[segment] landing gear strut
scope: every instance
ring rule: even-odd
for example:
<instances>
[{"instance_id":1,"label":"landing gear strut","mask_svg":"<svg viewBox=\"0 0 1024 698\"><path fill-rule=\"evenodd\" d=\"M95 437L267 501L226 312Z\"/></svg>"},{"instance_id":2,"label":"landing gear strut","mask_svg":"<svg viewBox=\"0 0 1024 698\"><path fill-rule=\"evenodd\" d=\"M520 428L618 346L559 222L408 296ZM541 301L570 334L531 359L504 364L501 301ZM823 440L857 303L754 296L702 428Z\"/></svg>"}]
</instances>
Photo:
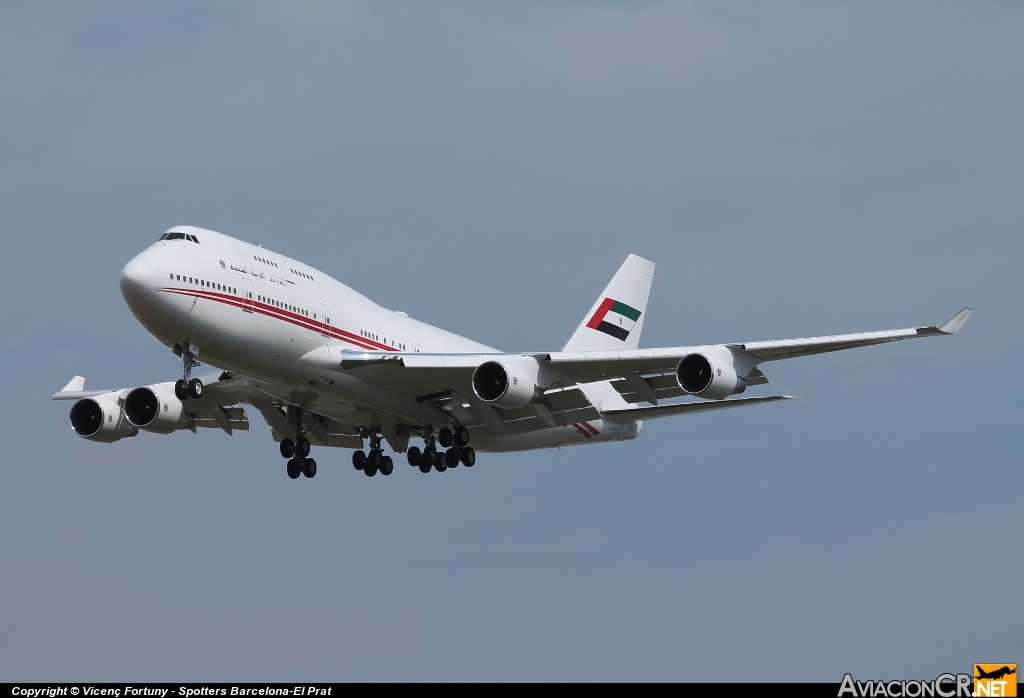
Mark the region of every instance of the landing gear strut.
<instances>
[{"instance_id":1,"label":"landing gear strut","mask_svg":"<svg viewBox=\"0 0 1024 698\"><path fill-rule=\"evenodd\" d=\"M475 463L475 450L468 446L469 438L469 430L456 422L454 428L444 427L439 430L437 436L437 443L447 450L439 451L431 434L424 436L426 444L422 452L416 447L410 448L407 453L408 462L412 466L418 466L421 472L426 473L433 469L439 472L443 472L450 468L454 468L461 464L467 467L472 467Z\"/></svg>"},{"instance_id":2,"label":"landing gear strut","mask_svg":"<svg viewBox=\"0 0 1024 698\"><path fill-rule=\"evenodd\" d=\"M380 437L375 431L369 435L371 446L368 454L361 450L354 451L352 459L353 465L357 470L362 470L369 478L374 476L379 472L386 477L393 473L393 461L391 457L384 454L380 444Z\"/></svg>"},{"instance_id":3,"label":"landing gear strut","mask_svg":"<svg viewBox=\"0 0 1024 698\"><path fill-rule=\"evenodd\" d=\"M203 384L201 380L197 378L191 378L191 372L192 368L202 365L194 358L198 355L198 349L195 345L189 344L185 344L182 348L181 353L183 364L183 379L179 380L175 383L174 391L179 400L184 400L190 398L197 399L201 397L203 393Z\"/></svg>"},{"instance_id":4,"label":"landing gear strut","mask_svg":"<svg viewBox=\"0 0 1024 698\"><path fill-rule=\"evenodd\" d=\"M282 457L289 459L287 465L287 473L290 478L297 479L301 474L308 478L315 477L317 470L316 460L308 457L310 450L310 444L303 434L302 425L302 409L295 407L289 407L289 412L291 412L295 428L295 440L285 437L280 444L280 452Z\"/></svg>"}]
</instances>

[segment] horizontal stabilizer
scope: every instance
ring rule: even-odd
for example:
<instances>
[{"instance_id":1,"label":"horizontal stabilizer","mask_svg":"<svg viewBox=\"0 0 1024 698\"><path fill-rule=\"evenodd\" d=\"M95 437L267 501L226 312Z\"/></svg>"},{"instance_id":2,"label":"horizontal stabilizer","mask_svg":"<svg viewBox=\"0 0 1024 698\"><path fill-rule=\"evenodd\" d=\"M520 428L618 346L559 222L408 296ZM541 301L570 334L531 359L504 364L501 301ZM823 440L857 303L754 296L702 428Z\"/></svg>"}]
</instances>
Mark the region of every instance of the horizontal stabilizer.
<instances>
[{"instance_id":1,"label":"horizontal stabilizer","mask_svg":"<svg viewBox=\"0 0 1024 698\"><path fill-rule=\"evenodd\" d=\"M660 417L740 407L792 399L791 396L781 395L762 397L742 398L718 401L692 402L668 405L611 410L601 412L601 417L606 421L616 423L623 423Z\"/></svg>"}]
</instances>

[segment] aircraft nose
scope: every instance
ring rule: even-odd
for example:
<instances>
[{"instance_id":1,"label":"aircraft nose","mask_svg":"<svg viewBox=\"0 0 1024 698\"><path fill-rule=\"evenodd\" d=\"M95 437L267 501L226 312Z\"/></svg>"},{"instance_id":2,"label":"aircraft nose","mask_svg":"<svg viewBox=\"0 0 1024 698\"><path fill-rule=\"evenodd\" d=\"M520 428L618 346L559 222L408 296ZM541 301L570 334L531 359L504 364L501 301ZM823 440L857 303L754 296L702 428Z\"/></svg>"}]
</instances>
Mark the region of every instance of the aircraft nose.
<instances>
[{"instance_id":1,"label":"aircraft nose","mask_svg":"<svg viewBox=\"0 0 1024 698\"><path fill-rule=\"evenodd\" d=\"M123 295L137 295L140 293L147 293L153 288L153 271L149 264L137 258L131 261L122 269L120 277L120 285Z\"/></svg>"}]
</instances>

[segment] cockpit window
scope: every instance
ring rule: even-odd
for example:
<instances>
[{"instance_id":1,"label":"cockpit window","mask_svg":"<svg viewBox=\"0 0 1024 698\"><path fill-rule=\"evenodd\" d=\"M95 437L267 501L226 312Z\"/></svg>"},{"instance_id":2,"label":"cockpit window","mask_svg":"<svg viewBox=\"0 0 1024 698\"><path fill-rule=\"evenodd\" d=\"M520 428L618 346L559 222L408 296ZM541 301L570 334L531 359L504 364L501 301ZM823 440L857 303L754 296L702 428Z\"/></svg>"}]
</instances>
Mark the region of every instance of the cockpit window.
<instances>
[{"instance_id":1,"label":"cockpit window","mask_svg":"<svg viewBox=\"0 0 1024 698\"><path fill-rule=\"evenodd\" d=\"M199 242L195 235L181 233L179 232L170 232L162 234L158 239L158 241L169 240L187 240L199 244Z\"/></svg>"}]
</instances>

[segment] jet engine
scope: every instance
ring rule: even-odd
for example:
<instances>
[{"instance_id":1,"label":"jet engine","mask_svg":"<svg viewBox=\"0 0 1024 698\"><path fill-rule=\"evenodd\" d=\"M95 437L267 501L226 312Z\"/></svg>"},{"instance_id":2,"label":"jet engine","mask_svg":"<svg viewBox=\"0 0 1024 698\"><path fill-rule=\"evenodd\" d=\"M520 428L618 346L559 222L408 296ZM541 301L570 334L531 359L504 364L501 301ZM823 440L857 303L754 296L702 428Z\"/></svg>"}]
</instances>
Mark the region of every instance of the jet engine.
<instances>
[{"instance_id":1,"label":"jet engine","mask_svg":"<svg viewBox=\"0 0 1024 698\"><path fill-rule=\"evenodd\" d=\"M127 421L121 407L113 397L118 393L80 399L72 406L69 417L71 425L76 434L84 438L103 443L112 443L126 437L133 437L138 433L138 429Z\"/></svg>"},{"instance_id":2,"label":"jet engine","mask_svg":"<svg viewBox=\"0 0 1024 698\"><path fill-rule=\"evenodd\" d=\"M183 403L169 390L164 389L168 384L139 387L129 392L124 401L124 412L127 419L134 426L153 433L167 434L190 425L192 417L185 409Z\"/></svg>"},{"instance_id":3,"label":"jet engine","mask_svg":"<svg viewBox=\"0 0 1024 698\"><path fill-rule=\"evenodd\" d=\"M544 390L536 385L539 367L534 367L532 374L520 366L498 361L488 361L479 365L475 370L472 377L472 388L475 394L480 400L498 407L516 409L543 400Z\"/></svg>"},{"instance_id":4,"label":"jet engine","mask_svg":"<svg viewBox=\"0 0 1024 698\"><path fill-rule=\"evenodd\" d=\"M688 393L703 398L721 400L731 395L743 393L747 385L745 379L737 374L732 364L718 356L698 353L685 356L679 361L676 370L676 376L679 386Z\"/></svg>"}]
</instances>

